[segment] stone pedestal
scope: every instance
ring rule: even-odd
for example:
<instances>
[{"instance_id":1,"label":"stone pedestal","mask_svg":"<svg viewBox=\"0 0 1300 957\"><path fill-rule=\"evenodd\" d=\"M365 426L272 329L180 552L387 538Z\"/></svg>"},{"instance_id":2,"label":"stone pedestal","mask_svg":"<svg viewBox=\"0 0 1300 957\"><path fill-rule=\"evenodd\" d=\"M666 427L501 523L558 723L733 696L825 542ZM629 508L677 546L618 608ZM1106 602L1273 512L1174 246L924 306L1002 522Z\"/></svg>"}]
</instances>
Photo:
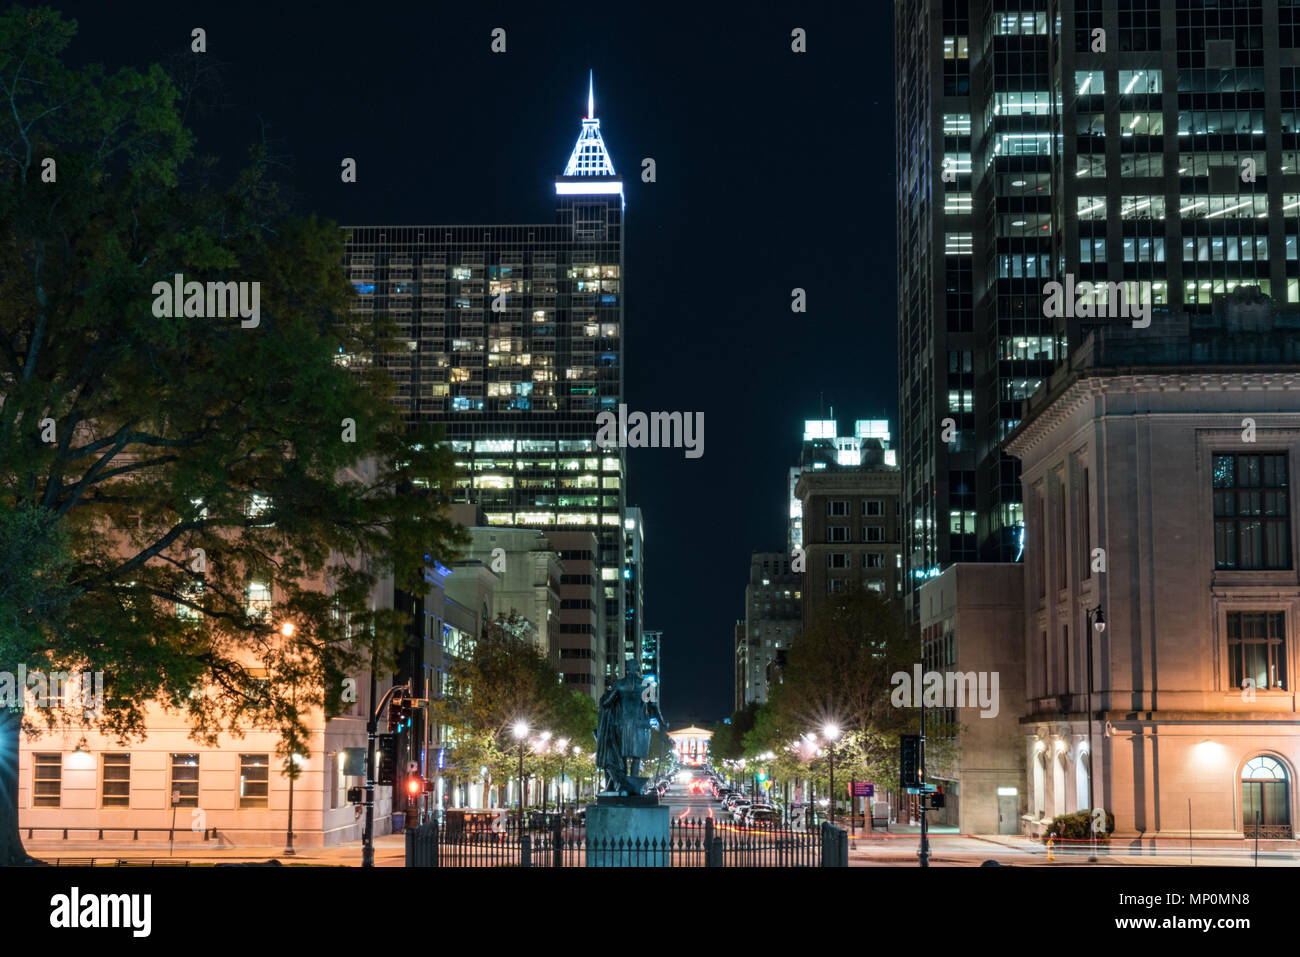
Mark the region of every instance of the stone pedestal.
<instances>
[{"instance_id":1,"label":"stone pedestal","mask_svg":"<svg viewBox=\"0 0 1300 957\"><path fill-rule=\"evenodd\" d=\"M589 807L586 813L586 866L591 867L669 867L670 812L668 807L624 804L611 802Z\"/></svg>"}]
</instances>

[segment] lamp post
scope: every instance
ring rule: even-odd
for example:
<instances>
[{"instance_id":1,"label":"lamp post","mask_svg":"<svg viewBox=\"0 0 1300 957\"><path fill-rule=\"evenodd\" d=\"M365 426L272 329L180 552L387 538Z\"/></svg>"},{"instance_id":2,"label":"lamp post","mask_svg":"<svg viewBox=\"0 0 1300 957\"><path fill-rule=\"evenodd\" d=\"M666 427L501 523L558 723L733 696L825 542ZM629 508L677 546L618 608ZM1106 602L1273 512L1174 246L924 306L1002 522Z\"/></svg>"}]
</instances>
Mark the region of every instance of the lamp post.
<instances>
[{"instance_id":1,"label":"lamp post","mask_svg":"<svg viewBox=\"0 0 1300 957\"><path fill-rule=\"evenodd\" d=\"M1094 760L1093 739L1093 719L1094 715L1093 698L1094 683L1093 670L1093 637L1094 631L1099 637L1107 627L1103 607L1099 605L1089 611L1087 615L1089 625L1087 643L1088 741L1090 801L1094 813L1091 824L1091 850L1089 862L1097 862L1096 841L1096 820L1095 816L1096 802L1096 764Z\"/></svg>"},{"instance_id":2,"label":"lamp post","mask_svg":"<svg viewBox=\"0 0 1300 957\"><path fill-rule=\"evenodd\" d=\"M565 795L564 791L565 775L565 763L567 755L568 742L567 738L561 738L557 740L556 745L560 755L560 778L558 786L559 790L557 806L562 817L565 809Z\"/></svg>"},{"instance_id":3,"label":"lamp post","mask_svg":"<svg viewBox=\"0 0 1300 957\"><path fill-rule=\"evenodd\" d=\"M543 731L539 736L539 744L537 749L543 756L541 773L543 789L542 799L540 803L541 810L543 814L543 818L545 817L548 795L548 787L549 783L546 771L545 755L550 751L550 744L551 732L547 731Z\"/></svg>"},{"instance_id":4,"label":"lamp post","mask_svg":"<svg viewBox=\"0 0 1300 957\"><path fill-rule=\"evenodd\" d=\"M580 799L580 784L582 777L575 776L575 806ZM580 762L583 753L581 747L574 745L573 752L575 758L575 762Z\"/></svg>"},{"instance_id":5,"label":"lamp post","mask_svg":"<svg viewBox=\"0 0 1300 957\"><path fill-rule=\"evenodd\" d=\"M296 856L293 839L294 784L297 772L297 755L291 752L288 760L289 768L289 785L287 835L286 847L283 853L287 856ZM291 640L296 627L292 621L286 621L281 624L280 633L287 640ZM296 711L296 679L291 686L292 702Z\"/></svg>"},{"instance_id":6,"label":"lamp post","mask_svg":"<svg viewBox=\"0 0 1300 957\"><path fill-rule=\"evenodd\" d=\"M519 809L518 819L519 823L519 830L522 835L523 828L523 789L524 785L523 772L523 763L525 742L528 731L528 726L524 721L519 721L514 725L513 730L519 744L518 773L518 786L519 792L517 796Z\"/></svg>"},{"instance_id":7,"label":"lamp post","mask_svg":"<svg viewBox=\"0 0 1300 957\"><path fill-rule=\"evenodd\" d=\"M835 724L829 723L823 727L823 734L827 740L830 779L829 783L830 805L830 823L834 827L836 794L834 782L834 758L835 754L834 745L840 734L840 729Z\"/></svg>"}]
</instances>

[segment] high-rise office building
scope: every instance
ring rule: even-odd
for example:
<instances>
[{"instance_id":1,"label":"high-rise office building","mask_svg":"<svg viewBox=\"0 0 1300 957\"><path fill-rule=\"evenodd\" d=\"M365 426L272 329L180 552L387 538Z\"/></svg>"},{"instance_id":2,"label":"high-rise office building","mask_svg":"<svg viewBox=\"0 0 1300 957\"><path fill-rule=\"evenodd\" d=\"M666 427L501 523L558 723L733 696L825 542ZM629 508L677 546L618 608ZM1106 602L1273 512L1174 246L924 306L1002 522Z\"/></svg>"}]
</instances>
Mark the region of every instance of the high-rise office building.
<instances>
[{"instance_id":1,"label":"high-rise office building","mask_svg":"<svg viewBox=\"0 0 1300 957\"><path fill-rule=\"evenodd\" d=\"M641 508L628 506L625 510L624 526L625 532L625 545L623 575L624 609L624 654L627 660L640 660L642 655L643 627L644 565L644 531Z\"/></svg>"},{"instance_id":2,"label":"high-rise office building","mask_svg":"<svg viewBox=\"0 0 1300 957\"><path fill-rule=\"evenodd\" d=\"M623 396L623 185L606 150L589 85L587 114L566 167L555 183L556 223L535 225L351 226L345 266L359 293L356 312L388 315L396 324L399 351L372 359L390 370L397 383L396 399L414 429L443 424L459 470L457 498L481 506L490 525L589 530L597 533L605 610L601 667L607 677L623 673L625 631L623 602L625 453L621 448L598 448L596 417L603 410L616 410ZM342 361L370 361L370 357L340 357Z\"/></svg>"},{"instance_id":3,"label":"high-rise office building","mask_svg":"<svg viewBox=\"0 0 1300 957\"><path fill-rule=\"evenodd\" d=\"M764 703L767 699L768 666L776 659L778 651L788 650L801 630L803 577L792 569L791 555L780 552L751 554L749 579L745 592L745 610L743 653L743 679L744 689L741 707L749 702Z\"/></svg>"},{"instance_id":4,"label":"high-rise office building","mask_svg":"<svg viewBox=\"0 0 1300 957\"><path fill-rule=\"evenodd\" d=\"M1215 298L1254 285L1282 309L1300 300L1296 232L1300 195L1299 69L1290 65L1300 44L1300 8L1273 0L1021 0L895 0L900 390L905 580L914 619L920 584L954 561L1020 561L1024 546L1019 464L1000 445L1021 418L1023 404L1101 315L1115 315L1121 296L1150 304L1153 334L1165 309L1207 315ZM1100 283L1089 304L1048 305L1049 281L1076 292L1078 282Z\"/></svg>"},{"instance_id":5,"label":"high-rise office building","mask_svg":"<svg viewBox=\"0 0 1300 957\"><path fill-rule=\"evenodd\" d=\"M659 701L662 709L662 662L663 652L662 648L663 632L659 630L644 630L642 634L642 640L640 656L640 669L643 676L653 677L659 687Z\"/></svg>"},{"instance_id":6,"label":"high-rise office building","mask_svg":"<svg viewBox=\"0 0 1300 957\"><path fill-rule=\"evenodd\" d=\"M838 422L833 418L823 420L805 420L799 460L799 464L789 469L788 480L789 508L788 512L787 547L791 553L804 544L802 503L796 492L798 481L804 469L822 469L830 467L857 466L863 461L864 450L878 449L883 452L882 462L891 468L897 465L896 453L890 446L889 420L855 420L853 435L838 436Z\"/></svg>"}]
</instances>

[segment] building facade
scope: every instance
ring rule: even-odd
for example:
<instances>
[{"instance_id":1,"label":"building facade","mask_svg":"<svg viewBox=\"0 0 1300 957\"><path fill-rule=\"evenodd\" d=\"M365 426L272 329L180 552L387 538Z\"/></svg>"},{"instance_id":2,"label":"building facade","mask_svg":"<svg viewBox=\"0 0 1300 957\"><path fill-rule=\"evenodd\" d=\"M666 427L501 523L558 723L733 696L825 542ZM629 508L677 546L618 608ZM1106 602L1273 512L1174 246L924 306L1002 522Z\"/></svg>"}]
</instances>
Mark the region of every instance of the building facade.
<instances>
[{"instance_id":1,"label":"building facade","mask_svg":"<svg viewBox=\"0 0 1300 957\"><path fill-rule=\"evenodd\" d=\"M742 646L744 689L741 707L751 702L764 703L768 699L768 668L779 653L790 648L802 629L802 602L803 576L793 569L791 556L781 551L751 554L749 578L745 593L746 614Z\"/></svg>"},{"instance_id":2,"label":"building facade","mask_svg":"<svg viewBox=\"0 0 1300 957\"><path fill-rule=\"evenodd\" d=\"M625 534L624 566L622 571L624 591L624 653L626 660L637 660L641 658L644 612L644 563L645 559L644 528L641 508L628 507L625 512L624 526Z\"/></svg>"},{"instance_id":3,"label":"building facade","mask_svg":"<svg viewBox=\"0 0 1300 957\"><path fill-rule=\"evenodd\" d=\"M1057 814L1094 806L1109 810L1122 836L1224 838L1253 837L1258 810L1261 838L1294 839L1300 735L1295 696L1300 607L1300 528L1295 509L1300 480L1300 317L1263 296L1240 291L1217 300L1214 313L1186 312L1157 317L1148 330L1117 323L1097 330L1031 402L1006 448L1021 459L1027 509L1025 650L1028 708L1023 721L1031 832Z\"/></svg>"},{"instance_id":4,"label":"building facade","mask_svg":"<svg viewBox=\"0 0 1300 957\"><path fill-rule=\"evenodd\" d=\"M934 724L927 729L927 744L946 745L927 758L927 779L945 791L945 808L931 812L931 823L955 826L962 834L1020 834L1026 807L1022 717L1025 712L1023 625L1024 566L1018 563L956 563L924 584L921 594L922 673L943 675L945 696L942 706L933 712Z\"/></svg>"},{"instance_id":5,"label":"building facade","mask_svg":"<svg viewBox=\"0 0 1300 957\"><path fill-rule=\"evenodd\" d=\"M803 572L802 627L806 628L825 603L827 596L849 590L850 586L866 588L894 601L900 595L900 471L884 463L885 449L865 447L855 464L826 463L823 467L804 467L796 485L803 521L803 555L806 565Z\"/></svg>"}]
</instances>

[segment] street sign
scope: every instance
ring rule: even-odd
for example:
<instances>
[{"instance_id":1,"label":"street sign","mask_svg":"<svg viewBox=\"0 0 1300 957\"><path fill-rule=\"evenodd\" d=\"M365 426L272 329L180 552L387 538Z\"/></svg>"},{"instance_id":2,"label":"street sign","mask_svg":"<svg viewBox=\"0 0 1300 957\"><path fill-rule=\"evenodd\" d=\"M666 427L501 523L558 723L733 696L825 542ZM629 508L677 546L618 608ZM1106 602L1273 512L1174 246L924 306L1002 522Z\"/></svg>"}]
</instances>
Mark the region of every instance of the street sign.
<instances>
[{"instance_id":1,"label":"street sign","mask_svg":"<svg viewBox=\"0 0 1300 957\"><path fill-rule=\"evenodd\" d=\"M862 782L854 781L852 784L852 797L874 797L874 782Z\"/></svg>"},{"instance_id":2,"label":"street sign","mask_svg":"<svg viewBox=\"0 0 1300 957\"><path fill-rule=\"evenodd\" d=\"M922 788L918 788L910 787L905 790L909 794L933 793L937 791L937 785L926 785Z\"/></svg>"}]
</instances>

